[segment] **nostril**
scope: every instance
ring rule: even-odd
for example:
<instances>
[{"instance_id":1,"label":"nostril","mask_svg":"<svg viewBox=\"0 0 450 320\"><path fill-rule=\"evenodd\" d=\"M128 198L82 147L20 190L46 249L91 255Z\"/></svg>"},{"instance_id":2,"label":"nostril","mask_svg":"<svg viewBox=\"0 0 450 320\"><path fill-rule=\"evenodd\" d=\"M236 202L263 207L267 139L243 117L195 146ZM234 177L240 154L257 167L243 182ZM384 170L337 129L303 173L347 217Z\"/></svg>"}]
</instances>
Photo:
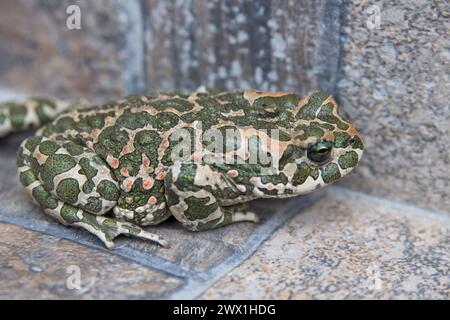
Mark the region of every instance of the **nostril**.
<instances>
[{"instance_id":1,"label":"nostril","mask_svg":"<svg viewBox=\"0 0 450 320\"><path fill-rule=\"evenodd\" d=\"M353 137L352 137L349 142L352 146L356 141L357 140Z\"/></svg>"}]
</instances>

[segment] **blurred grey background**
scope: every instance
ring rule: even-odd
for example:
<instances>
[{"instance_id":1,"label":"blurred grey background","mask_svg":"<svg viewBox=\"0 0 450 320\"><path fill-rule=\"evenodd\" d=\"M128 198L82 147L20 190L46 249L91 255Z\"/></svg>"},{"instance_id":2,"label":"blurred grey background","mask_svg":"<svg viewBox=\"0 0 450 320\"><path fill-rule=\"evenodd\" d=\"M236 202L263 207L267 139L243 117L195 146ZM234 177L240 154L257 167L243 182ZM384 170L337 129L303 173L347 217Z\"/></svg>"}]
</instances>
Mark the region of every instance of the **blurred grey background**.
<instances>
[{"instance_id":1,"label":"blurred grey background","mask_svg":"<svg viewBox=\"0 0 450 320\"><path fill-rule=\"evenodd\" d=\"M42 96L81 97L97 102L114 99L128 93L164 90L193 90L202 84L226 90L251 87L266 90L294 91L303 94L318 88L334 94L340 104L340 112L353 121L364 134L367 147L360 169L344 182L348 187L442 211L450 211L449 164L450 134L449 75L450 6L448 1L345 1L261 0L255 1L231 0L160 1L152 0L110 1L2 0L0 4L0 87ZM80 29L69 30L67 7L74 4L80 7Z\"/></svg>"}]
</instances>

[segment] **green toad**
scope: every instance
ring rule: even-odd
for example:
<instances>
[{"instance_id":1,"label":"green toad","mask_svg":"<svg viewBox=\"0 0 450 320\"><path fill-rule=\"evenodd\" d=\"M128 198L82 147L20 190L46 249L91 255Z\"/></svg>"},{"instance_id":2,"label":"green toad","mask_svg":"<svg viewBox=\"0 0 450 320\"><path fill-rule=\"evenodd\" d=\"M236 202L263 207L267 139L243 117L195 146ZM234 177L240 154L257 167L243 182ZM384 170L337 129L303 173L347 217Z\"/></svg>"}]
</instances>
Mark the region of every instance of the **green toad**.
<instances>
[{"instance_id":1,"label":"green toad","mask_svg":"<svg viewBox=\"0 0 450 320\"><path fill-rule=\"evenodd\" d=\"M32 99L22 103L5 103L0 106L0 135L31 127L43 125L34 136L27 139L20 146L17 159L20 180L36 203L48 214L65 225L81 227L100 238L108 248L113 248L113 239L120 234L135 236L167 246L167 242L156 235L144 230L143 226L159 224L173 215L185 228L194 231L206 230L241 221L258 222L255 213L246 211L242 203L259 198L282 198L305 194L339 179L353 169L361 158L363 147L362 139L353 126L338 116L334 99L324 92L315 92L303 98L291 93L248 90L221 93L203 88L188 95L177 93L163 93L152 95L133 95L116 102L93 106L81 103L75 104L56 100Z\"/></svg>"}]
</instances>

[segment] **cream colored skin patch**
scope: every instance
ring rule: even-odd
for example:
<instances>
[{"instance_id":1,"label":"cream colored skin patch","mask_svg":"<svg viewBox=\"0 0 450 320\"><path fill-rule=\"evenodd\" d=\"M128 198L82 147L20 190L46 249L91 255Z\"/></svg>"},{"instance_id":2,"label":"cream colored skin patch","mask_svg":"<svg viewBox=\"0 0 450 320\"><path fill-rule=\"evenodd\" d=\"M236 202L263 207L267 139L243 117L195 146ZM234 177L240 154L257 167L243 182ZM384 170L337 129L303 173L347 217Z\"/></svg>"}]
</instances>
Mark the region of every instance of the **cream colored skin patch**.
<instances>
[{"instance_id":1,"label":"cream colored skin patch","mask_svg":"<svg viewBox=\"0 0 450 320\"><path fill-rule=\"evenodd\" d=\"M217 93L204 87L190 94L166 93L151 95L131 96L103 106L89 106L85 103L72 104L63 101L34 99L20 104L11 103L0 107L0 136L32 126L44 125L35 135L22 143L18 153L19 178L34 200L45 212L65 225L81 227L99 237L109 249L113 247L113 237L124 234L153 241L163 246L169 245L163 239L142 229L141 226L159 224L172 215L185 227L194 231L206 230L241 221L258 222L257 216L237 205L259 198L285 198L307 193L334 182L353 170L362 156L363 146L361 137L353 126L338 116L335 99L321 92L314 92L304 98L288 92L266 92L251 90ZM209 129L225 132L230 129L239 136L237 141L222 136L224 148L208 149L202 135ZM188 146L194 146L192 152L175 159L171 157L178 144L173 138L181 129L188 133Z\"/></svg>"}]
</instances>

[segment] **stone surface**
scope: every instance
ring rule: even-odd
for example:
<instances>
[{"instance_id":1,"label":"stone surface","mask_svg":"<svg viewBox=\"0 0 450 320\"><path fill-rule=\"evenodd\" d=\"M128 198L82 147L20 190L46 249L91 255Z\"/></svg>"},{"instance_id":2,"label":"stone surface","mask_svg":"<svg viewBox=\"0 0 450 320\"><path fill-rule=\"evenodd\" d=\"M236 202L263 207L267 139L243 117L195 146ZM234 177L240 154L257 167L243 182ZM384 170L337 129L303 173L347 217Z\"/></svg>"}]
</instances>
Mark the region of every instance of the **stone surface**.
<instances>
[{"instance_id":1,"label":"stone surface","mask_svg":"<svg viewBox=\"0 0 450 320\"><path fill-rule=\"evenodd\" d=\"M136 263L125 260L110 253L84 247L69 241L23 229L13 225L0 223L0 299L125 299L164 298L183 284L183 280L158 271L152 270ZM80 288L76 288L77 282L75 275L80 274Z\"/></svg>"},{"instance_id":2,"label":"stone surface","mask_svg":"<svg viewBox=\"0 0 450 320\"><path fill-rule=\"evenodd\" d=\"M143 91L143 81L137 80L135 62L144 59L136 55L133 46L125 46L138 30L132 26L134 17L130 17L135 1L127 1L128 4L121 4L116 1L56 1L38 0L26 1L6 0L0 2L0 85L29 92L38 95L54 95L66 97L82 97L92 99L99 97L110 99L123 95L126 91ZM79 5L81 12L81 30L69 30L65 23L69 15L65 10L71 5ZM138 70L143 69L140 64Z\"/></svg>"},{"instance_id":3,"label":"stone surface","mask_svg":"<svg viewBox=\"0 0 450 320\"><path fill-rule=\"evenodd\" d=\"M150 90L169 90L175 89L193 90L202 85L214 86L221 89L231 89L253 87L262 90L292 90L304 94L318 87L332 91L337 77L337 67L339 47L339 22L341 1L271 1L267 0L259 1L177 1L173 2L152 0L147 0L145 25L147 52L146 58L148 86Z\"/></svg>"},{"instance_id":4,"label":"stone surface","mask_svg":"<svg viewBox=\"0 0 450 320\"><path fill-rule=\"evenodd\" d=\"M351 1L348 6L344 21L340 80L338 84L338 97L341 107L361 130L365 139L366 147L359 173L345 185L352 188L438 210L450 211L450 106L448 97L450 90L449 58L450 54L450 5L448 1ZM373 15L366 11L372 5L379 5L381 23L379 29L369 29L366 22L374 23Z\"/></svg>"},{"instance_id":5,"label":"stone surface","mask_svg":"<svg viewBox=\"0 0 450 320\"><path fill-rule=\"evenodd\" d=\"M449 216L429 213L412 207L384 201L348 190L331 187L326 196L309 209L305 210L277 232L255 253L201 296L204 299L399 299L450 299L449 263L450 243L449 231L450 221Z\"/></svg>"}]
</instances>

